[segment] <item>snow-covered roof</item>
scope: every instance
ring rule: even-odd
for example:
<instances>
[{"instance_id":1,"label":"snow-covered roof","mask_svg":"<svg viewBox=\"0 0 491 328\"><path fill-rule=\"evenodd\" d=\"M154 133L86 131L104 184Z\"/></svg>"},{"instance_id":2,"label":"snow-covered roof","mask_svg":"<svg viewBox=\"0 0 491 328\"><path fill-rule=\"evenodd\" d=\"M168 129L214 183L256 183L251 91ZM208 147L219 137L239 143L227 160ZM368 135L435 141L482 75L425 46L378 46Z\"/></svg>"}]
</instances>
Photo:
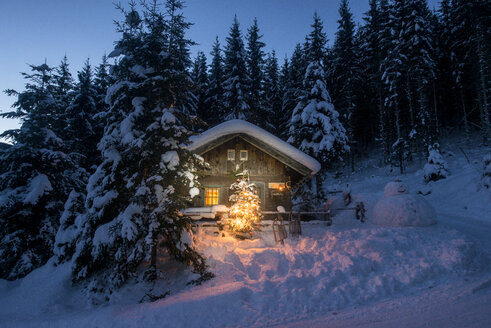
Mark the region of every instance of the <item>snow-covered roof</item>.
<instances>
[{"instance_id":1,"label":"snow-covered roof","mask_svg":"<svg viewBox=\"0 0 491 328\"><path fill-rule=\"evenodd\" d=\"M206 131L201 134L190 138L191 142L188 149L199 154L202 154L229 140L237 134L252 144L288 166L304 174L310 173L315 175L320 169L320 164L318 161L277 137L261 128L244 120L234 119L220 124Z\"/></svg>"}]
</instances>

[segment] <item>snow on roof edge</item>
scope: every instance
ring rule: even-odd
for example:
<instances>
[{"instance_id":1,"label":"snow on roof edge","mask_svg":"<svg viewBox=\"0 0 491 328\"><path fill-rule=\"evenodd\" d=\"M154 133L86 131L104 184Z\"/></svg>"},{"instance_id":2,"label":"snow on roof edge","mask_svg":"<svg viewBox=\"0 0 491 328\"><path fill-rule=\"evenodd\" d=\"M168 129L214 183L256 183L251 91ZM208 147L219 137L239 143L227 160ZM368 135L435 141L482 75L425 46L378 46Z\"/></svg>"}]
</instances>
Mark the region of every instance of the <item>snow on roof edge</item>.
<instances>
[{"instance_id":1,"label":"snow on roof edge","mask_svg":"<svg viewBox=\"0 0 491 328\"><path fill-rule=\"evenodd\" d=\"M321 167L320 163L316 160L293 146L261 128L249 122L238 119L232 119L207 130L199 135L193 136L190 138L191 144L186 147L191 151L196 150L202 146L211 142L221 137L232 134L242 133L258 139L267 143L277 150L295 160L311 170L313 174L317 173Z\"/></svg>"}]
</instances>

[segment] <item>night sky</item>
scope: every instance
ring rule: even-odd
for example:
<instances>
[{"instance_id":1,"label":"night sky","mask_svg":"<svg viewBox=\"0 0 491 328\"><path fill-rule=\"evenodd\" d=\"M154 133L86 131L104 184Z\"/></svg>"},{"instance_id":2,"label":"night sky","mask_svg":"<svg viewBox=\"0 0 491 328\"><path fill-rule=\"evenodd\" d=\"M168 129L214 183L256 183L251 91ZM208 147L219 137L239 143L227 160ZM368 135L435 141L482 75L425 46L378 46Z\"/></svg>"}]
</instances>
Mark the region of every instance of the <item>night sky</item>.
<instances>
[{"instance_id":1,"label":"night sky","mask_svg":"<svg viewBox=\"0 0 491 328\"><path fill-rule=\"evenodd\" d=\"M121 19L121 13L114 8L112 0L88 0L80 1L58 0L22 0L16 1L0 0L0 91L9 88L21 91L25 83L19 72L29 72L28 64L40 64L46 59L49 66L57 66L64 55L67 55L72 73L75 78L84 61L89 57L93 65L97 65L103 54L111 52L114 43L119 37L115 30L113 21ZM305 37L310 31L313 14L316 10L322 20L331 45L334 40L334 36L337 26L339 1L335 0L205 0L187 0L184 16L195 25L188 31L187 37L200 44L192 48L193 59L197 50L203 50L208 57L216 35L219 36L222 47L236 13L244 35L256 16L268 52L274 49L281 64L285 55L290 55L296 43L303 42ZM368 0L351 0L350 5L356 22L361 23L363 13L368 10ZM15 99L2 93L0 97L0 112L8 111ZM0 119L0 132L19 125L12 120ZM439 0L429 0L430 8L436 8Z\"/></svg>"}]
</instances>

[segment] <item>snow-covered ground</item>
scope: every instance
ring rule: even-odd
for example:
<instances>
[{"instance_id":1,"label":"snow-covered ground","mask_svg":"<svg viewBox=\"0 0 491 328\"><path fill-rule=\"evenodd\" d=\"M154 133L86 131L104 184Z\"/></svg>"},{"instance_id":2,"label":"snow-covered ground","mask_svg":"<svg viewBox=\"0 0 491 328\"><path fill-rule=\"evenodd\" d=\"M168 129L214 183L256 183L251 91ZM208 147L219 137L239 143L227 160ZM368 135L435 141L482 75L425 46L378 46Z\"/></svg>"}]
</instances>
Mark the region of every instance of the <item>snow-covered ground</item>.
<instances>
[{"instance_id":1,"label":"snow-covered ground","mask_svg":"<svg viewBox=\"0 0 491 328\"><path fill-rule=\"evenodd\" d=\"M0 327L11 327L260 327L264 326L321 327L491 327L491 191L479 189L479 170L485 149L476 146L466 153L470 163L458 148L459 140L451 140L440 147L449 167L450 177L425 185L422 168L425 162L412 164L405 176L399 177L413 195L420 191L427 195L423 197L435 208L437 224L426 227L381 227L373 224L373 207L384 195L384 185L397 178L378 166L375 159L363 161L356 173L343 176L340 183L350 182L354 201L363 201L367 207L367 223L357 221L352 212L344 211L335 214L331 228L319 222L304 224L301 238L287 238L284 246L276 245L270 228L265 228L253 240L239 241L229 236L216 235L213 228L202 228L195 234L197 245L204 253L216 277L200 286L185 286L184 282L172 284L173 278L161 290L171 289L170 296L152 303L137 304L142 295L141 287L127 287L114 297L110 304L94 306L88 304L84 295L79 289L71 286L68 265L53 267L50 262L19 281L9 282L0 279Z\"/></svg>"}]
</instances>

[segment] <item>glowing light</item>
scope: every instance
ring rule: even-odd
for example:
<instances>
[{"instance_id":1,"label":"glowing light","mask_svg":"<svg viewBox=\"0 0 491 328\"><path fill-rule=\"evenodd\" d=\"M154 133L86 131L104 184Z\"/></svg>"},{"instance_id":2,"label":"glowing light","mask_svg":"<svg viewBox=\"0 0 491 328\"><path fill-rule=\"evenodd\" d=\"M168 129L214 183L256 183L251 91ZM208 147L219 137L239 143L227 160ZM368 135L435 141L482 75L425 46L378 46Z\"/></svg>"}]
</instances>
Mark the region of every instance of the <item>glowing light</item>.
<instances>
[{"instance_id":1,"label":"glowing light","mask_svg":"<svg viewBox=\"0 0 491 328\"><path fill-rule=\"evenodd\" d=\"M234 194L229 199L234 203L230 209L229 214L230 221L229 222L229 227L231 231L238 233L250 233L252 237L252 232L258 229L258 225L261 217L260 202L259 197L257 194L256 186L253 184L249 184L249 180L247 171L245 171L241 174L241 178L231 185L230 189L234 190Z\"/></svg>"}]
</instances>

